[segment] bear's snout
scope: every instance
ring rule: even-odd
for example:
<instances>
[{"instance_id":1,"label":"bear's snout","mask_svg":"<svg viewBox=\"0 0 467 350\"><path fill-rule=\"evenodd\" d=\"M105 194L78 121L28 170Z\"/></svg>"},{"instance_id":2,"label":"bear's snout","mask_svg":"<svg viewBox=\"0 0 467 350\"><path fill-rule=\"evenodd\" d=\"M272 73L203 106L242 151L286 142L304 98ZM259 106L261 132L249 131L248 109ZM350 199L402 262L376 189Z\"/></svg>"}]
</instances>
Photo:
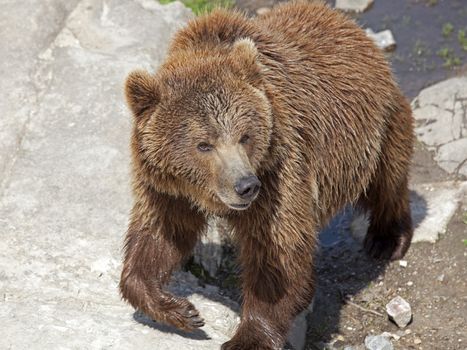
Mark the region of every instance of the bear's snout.
<instances>
[{"instance_id":1,"label":"bear's snout","mask_svg":"<svg viewBox=\"0 0 467 350\"><path fill-rule=\"evenodd\" d=\"M261 186L261 183L258 178L254 175L248 175L250 176L245 176L241 178L235 183L234 188L236 193L244 200L250 201L255 198L259 191Z\"/></svg>"}]
</instances>

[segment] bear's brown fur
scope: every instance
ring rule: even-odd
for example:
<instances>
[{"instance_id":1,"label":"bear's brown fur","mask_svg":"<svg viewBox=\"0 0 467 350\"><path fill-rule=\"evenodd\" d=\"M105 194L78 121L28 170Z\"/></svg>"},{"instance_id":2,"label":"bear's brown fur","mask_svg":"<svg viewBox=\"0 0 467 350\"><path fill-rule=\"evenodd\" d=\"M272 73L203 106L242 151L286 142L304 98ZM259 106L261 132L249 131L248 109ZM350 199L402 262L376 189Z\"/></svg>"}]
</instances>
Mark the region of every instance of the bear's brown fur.
<instances>
[{"instance_id":1,"label":"bear's brown fur","mask_svg":"<svg viewBox=\"0 0 467 350\"><path fill-rule=\"evenodd\" d=\"M370 226L364 244L369 254L377 258L400 259L408 249L412 235L407 183L408 171L413 145L413 122L410 107L395 83L383 55L354 22L324 5L297 2L278 6L264 16L250 19L239 13L220 10L194 20L175 36L166 60L154 76L141 71L130 74L126 86L127 101L134 115L134 125L132 138L134 205L126 239L124 263L120 285L122 297L154 319L188 330L202 326L203 322L193 305L184 299L173 296L163 289L173 270L187 257L206 226L206 215L215 214L225 217L232 227L239 249L243 286L242 321L233 339L223 345L223 349L274 349L281 348L292 318L309 303L313 294L313 252L317 245L317 231L348 202L371 211Z\"/></svg>"}]
</instances>

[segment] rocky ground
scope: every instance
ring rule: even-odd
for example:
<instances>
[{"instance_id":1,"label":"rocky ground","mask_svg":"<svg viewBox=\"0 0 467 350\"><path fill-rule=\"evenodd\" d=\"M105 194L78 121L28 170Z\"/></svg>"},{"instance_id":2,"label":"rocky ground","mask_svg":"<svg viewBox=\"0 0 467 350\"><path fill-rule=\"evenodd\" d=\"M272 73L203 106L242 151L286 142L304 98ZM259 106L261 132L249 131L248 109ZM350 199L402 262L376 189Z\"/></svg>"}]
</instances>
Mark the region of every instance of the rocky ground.
<instances>
[{"instance_id":1,"label":"rocky ground","mask_svg":"<svg viewBox=\"0 0 467 350\"><path fill-rule=\"evenodd\" d=\"M238 320L238 292L230 245L224 246L214 229L199 247L190 268L200 279L185 271L178 274L171 288L192 300L206 319L206 327L193 334L188 334L154 323L120 301L117 288L120 265L120 249L130 203L128 164L129 116L123 101L122 84L128 72L136 68L155 69L163 57L170 36L193 15L178 2L163 6L152 0L33 0L26 2L4 0L0 2L0 70L1 74L0 163L0 295L0 349L215 349L230 336ZM403 263L380 264L368 259L361 250L359 239L365 230L365 221L348 210L336 218L322 234L317 270L319 285L313 311L298 318L289 340L295 348L322 349L362 348L366 336L387 332L395 349L467 349L467 250L465 241L467 237L467 79L460 68L454 80L448 80L420 92L406 92L412 97L417 126L418 142L412 170L412 205L416 227L416 240ZM398 294L412 305L413 322L401 330L387 319L385 305ZM436 69L443 79L453 74L451 69ZM439 75L423 72L432 78L411 86L423 86ZM377 0L370 12L379 8Z\"/></svg>"}]
</instances>

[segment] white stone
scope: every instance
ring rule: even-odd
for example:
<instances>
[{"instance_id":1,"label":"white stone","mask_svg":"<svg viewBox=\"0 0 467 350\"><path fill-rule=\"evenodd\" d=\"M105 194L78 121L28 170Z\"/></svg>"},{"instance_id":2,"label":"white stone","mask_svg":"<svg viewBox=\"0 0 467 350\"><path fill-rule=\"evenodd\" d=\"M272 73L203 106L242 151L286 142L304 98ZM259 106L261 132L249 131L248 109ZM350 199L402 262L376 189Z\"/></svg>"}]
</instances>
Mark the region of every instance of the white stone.
<instances>
[{"instance_id":1,"label":"white stone","mask_svg":"<svg viewBox=\"0 0 467 350\"><path fill-rule=\"evenodd\" d=\"M391 51L395 49L396 47L396 42L392 33L390 30L386 30L376 33L371 29L369 27L366 31L367 36L372 39L379 48L384 51Z\"/></svg>"},{"instance_id":2,"label":"white stone","mask_svg":"<svg viewBox=\"0 0 467 350\"><path fill-rule=\"evenodd\" d=\"M409 303L401 297L397 296L390 301L386 306L386 311L390 319L396 323L398 327L403 328L409 324L412 319L412 311Z\"/></svg>"},{"instance_id":3,"label":"white stone","mask_svg":"<svg viewBox=\"0 0 467 350\"><path fill-rule=\"evenodd\" d=\"M399 266L406 268L408 264L406 260L400 260L399 262Z\"/></svg>"},{"instance_id":4,"label":"white stone","mask_svg":"<svg viewBox=\"0 0 467 350\"><path fill-rule=\"evenodd\" d=\"M336 0L335 4L335 8L346 11L360 12L364 12L365 11L373 4L374 0Z\"/></svg>"},{"instance_id":5,"label":"white stone","mask_svg":"<svg viewBox=\"0 0 467 350\"><path fill-rule=\"evenodd\" d=\"M386 337L381 335L370 335L365 338L365 345L368 350L392 350L394 349L392 344L390 340Z\"/></svg>"}]
</instances>

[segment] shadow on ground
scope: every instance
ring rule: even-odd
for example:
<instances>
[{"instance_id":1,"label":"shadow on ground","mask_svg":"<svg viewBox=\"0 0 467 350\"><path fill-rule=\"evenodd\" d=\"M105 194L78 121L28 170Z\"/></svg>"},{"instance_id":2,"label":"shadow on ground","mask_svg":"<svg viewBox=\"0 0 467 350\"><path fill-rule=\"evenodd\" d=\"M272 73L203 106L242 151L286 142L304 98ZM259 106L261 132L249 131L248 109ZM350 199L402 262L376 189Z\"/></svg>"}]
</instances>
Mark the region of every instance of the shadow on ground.
<instances>
[{"instance_id":1,"label":"shadow on ground","mask_svg":"<svg viewBox=\"0 0 467 350\"><path fill-rule=\"evenodd\" d=\"M198 329L192 332L187 332L178 329L172 326L162 324L154 321L149 318L140 311L135 311L133 314L133 319L137 322L158 331L166 333L176 334L182 337L191 339L196 340L207 340L212 339L202 329Z\"/></svg>"}]
</instances>

